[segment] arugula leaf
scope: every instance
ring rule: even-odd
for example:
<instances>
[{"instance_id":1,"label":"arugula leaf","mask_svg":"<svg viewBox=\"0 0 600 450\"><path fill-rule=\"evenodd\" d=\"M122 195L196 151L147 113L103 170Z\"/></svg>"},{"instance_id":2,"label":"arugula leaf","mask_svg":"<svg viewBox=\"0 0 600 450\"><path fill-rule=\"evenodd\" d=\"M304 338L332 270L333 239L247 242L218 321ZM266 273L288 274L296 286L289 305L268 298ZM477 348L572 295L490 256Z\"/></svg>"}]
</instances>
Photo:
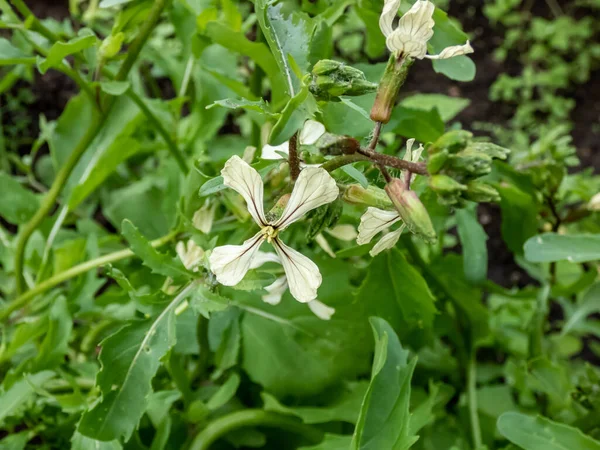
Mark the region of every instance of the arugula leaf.
<instances>
[{"instance_id":1,"label":"arugula leaf","mask_svg":"<svg viewBox=\"0 0 600 450\"><path fill-rule=\"evenodd\" d=\"M600 234L582 234L564 235L553 233L547 233L535 236L527 240L524 245L525 257L528 261L538 263L562 261L566 260L570 262L577 263L600 260Z\"/></svg>"}]
</instances>

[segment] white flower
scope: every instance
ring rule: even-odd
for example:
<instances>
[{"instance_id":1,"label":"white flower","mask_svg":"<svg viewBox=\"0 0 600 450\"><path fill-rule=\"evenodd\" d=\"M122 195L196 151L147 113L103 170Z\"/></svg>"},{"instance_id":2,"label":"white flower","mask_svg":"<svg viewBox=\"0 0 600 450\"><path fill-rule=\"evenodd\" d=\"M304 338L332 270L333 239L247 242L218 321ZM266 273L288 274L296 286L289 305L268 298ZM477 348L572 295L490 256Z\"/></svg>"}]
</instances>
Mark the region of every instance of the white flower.
<instances>
[{"instance_id":1,"label":"white flower","mask_svg":"<svg viewBox=\"0 0 600 450\"><path fill-rule=\"evenodd\" d=\"M379 22L380 28L386 39L387 48L398 57L403 56L419 59L427 58L432 59L445 59L474 52L468 40L464 45L447 47L439 55L427 55L427 43L432 37L435 23L432 17L436 6L428 0L417 0L407 13L400 18L397 27L393 29L393 23L400 6L401 0L385 0L384 6Z\"/></svg>"},{"instance_id":2,"label":"white flower","mask_svg":"<svg viewBox=\"0 0 600 450\"><path fill-rule=\"evenodd\" d=\"M314 145L318 140L326 131L325 126L317 121L311 120L307 120L304 124L303 128L300 133L298 139L300 145ZM279 153L289 154L289 140L277 146L265 145L262 150L261 158L269 160L283 159L283 156Z\"/></svg>"},{"instance_id":3,"label":"white flower","mask_svg":"<svg viewBox=\"0 0 600 450\"><path fill-rule=\"evenodd\" d=\"M200 247L191 239L185 244L181 241L177 243L176 247L176 251L185 268L197 272L204 256L204 250Z\"/></svg>"},{"instance_id":4,"label":"white flower","mask_svg":"<svg viewBox=\"0 0 600 450\"><path fill-rule=\"evenodd\" d=\"M288 202L280 218L273 221L267 220L263 208L263 184L258 172L237 156L233 156L227 162L221 172L225 185L237 191L246 201L248 211L260 228L259 232L241 245L227 245L215 248L209 259L212 271L222 285L233 286L240 282L251 267L260 247L265 240L274 246L284 268L291 293L296 300L307 303L315 299L322 280L319 270L315 263L281 241L278 234L311 210L335 200L339 194L339 190L334 179L322 168L310 167L301 171Z\"/></svg>"},{"instance_id":5,"label":"white flower","mask_svg":"<svg viewBox=\"0 0 600 450\"><path fill-rule=\"evenodd\" d=\"M284 275L279 277L270 285L264 288L268 293L262 297L262 300L267 303L273 305L279 304L283 295L288 288L287 277ZM330 320L336 310L317 300L313 300L307 303L312 312L319 318L323 320ZM281 263L279 256L273 253L258 251L256 256L251 264L251 268L254 269L259 267L268 262L272 262Z\"/></svg>"},{"instance_id":6,"label":"white flower","mask_svg":"<svg viewBox=\"0 0 600 450\"><path fill-rule=\"evenodd\" d=\"M357 244L361 245L368 244L378 233L383 232L384 234L374 247L370 251L370 256L375 256L383 251L394 247L397 243L406 226L403 223L396 231L386 232L390 227L396 223L401 221L401 218L397 211L387 211L372 207L369 207L361 218L361 222L358 228ZM406 144L406 152L403 159L412 162L418 162L424 149L422 145L415 151L411 150L416 139L409 139ZM405 181L406 173L401 173L401 179ZM411 183L415 180L410 179Z\"/></svg>"}]
</instances>

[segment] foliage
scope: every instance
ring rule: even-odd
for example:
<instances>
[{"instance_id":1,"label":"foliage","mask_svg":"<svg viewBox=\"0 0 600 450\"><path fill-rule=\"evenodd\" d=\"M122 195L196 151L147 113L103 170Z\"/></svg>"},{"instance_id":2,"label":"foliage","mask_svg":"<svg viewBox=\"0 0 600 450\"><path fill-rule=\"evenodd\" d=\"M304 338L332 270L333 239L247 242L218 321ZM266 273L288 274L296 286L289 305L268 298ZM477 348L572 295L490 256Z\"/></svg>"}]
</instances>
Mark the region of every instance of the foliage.
<instances>
[{"instance_id":1,"label":"foliage","mask_svg":"<svg viewBox=\"0 0 600 450\"><path fill-rule=\"evenodd\" d=\"M388 47L379 25L382 0L262 1L129 0L71 1L68 20L37 19L22 0L0 1L1 134L0 147L0 449L224 449L243 448L331 450L600 448L600 370L592 364L600 359L600 279L600 179L589 170L573 171L574 149L557 123L569 117L568 87L588 77L598 49L584 45L598 29L591 19L525 20L517 0L489 2L486 15L510 30L498 56L507 58L522 45L534 44L522 56L526 70L519 79L501 78L494 89L503 100L525 99L516 110L514 127L529 128L543 112L554 129L536 129L534 142L510 150L463 129L456 118L469 101L436 93L407 93L402 90L406 73L430 62L411 57L398 43ZM420 28L392 23L397 33L433 28L431 37L407 36L431 56L459 55L432 61L436 74L462 82L476 76L465 32L441 8L406 0L399 8L406 25L414 8L432 8ZM75 89L57 120L31 119L26 108L36 100L31 83L51 76L72 80ZM488 242L507 250L524 282L491 279L497 256ZM481 203L497 203L500 235L478 220Z\"/></svg>"}]
</instances>

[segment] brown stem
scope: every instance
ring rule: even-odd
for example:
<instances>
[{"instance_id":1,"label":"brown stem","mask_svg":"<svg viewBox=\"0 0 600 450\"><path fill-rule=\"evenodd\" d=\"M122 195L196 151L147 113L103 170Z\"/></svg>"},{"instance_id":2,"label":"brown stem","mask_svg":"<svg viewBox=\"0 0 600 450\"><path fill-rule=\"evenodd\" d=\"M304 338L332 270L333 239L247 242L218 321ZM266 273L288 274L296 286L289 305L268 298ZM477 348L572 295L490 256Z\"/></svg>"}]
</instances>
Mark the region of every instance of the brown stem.
<instances>
[{"instance_id":1,"label":"brown stem","mask_svg":"<svg viewBox=\"0 0 600 450\"><path fill-rule=\"evenodd\" d=\"M290 169L290 175L293 183L298 177L300 173L300 161L297 148L298 142L298 132L296 132L289 141L289 156L288 160Z\"/></svg>"},{"instance_id":2,"label":"brown stem","mask_svg":"<svg viewBox=\"0 0 600 450\"><path fill-rule=\"evenodd\" d=\"M383 166L391 167L402 170L407 170L416 174L428 176L429 174L425 163L418 163L407 161L391 155L387 155L375 152L368 149L361 149L357 151L377 163L385 165Z\"/></svg>"},{"instance_id":3,"label":"brown stem","mask_svg":"<svg viewBox=\"0 0 600 450\"><path fill-rule=\"evenodd\" d=\"M380 135L382 130L382 126L383 126L382 122L376 122L375 125L372 138L370 143L368 149L372 151L375 151L377 145L379 140Z\"/></svg>"}]
</instances>

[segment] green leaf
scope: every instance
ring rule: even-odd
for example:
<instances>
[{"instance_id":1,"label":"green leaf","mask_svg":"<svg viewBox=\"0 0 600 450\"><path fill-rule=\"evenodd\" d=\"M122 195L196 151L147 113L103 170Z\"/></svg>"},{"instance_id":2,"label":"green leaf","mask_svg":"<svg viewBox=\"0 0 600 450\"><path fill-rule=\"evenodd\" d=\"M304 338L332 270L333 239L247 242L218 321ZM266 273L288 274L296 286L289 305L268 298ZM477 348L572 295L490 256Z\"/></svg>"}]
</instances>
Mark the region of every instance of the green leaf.
<instances>
[{"instance_id":1,"label":"green leaf","mask_svg":"<svg viewBox=\"0 0 600 450\"><path fill-rule=\"evenodd\" d=\"M24 431L19 433L14 433L3 438L0 442L0 450L25 450L26 445L28 441L32 438L32 433L29 431Z\"/></svg>"},{"instance_id":2,"label":"green leaf","mask_svg":"<svg viewBox=\"0 0 600 450\"><path fill-rule=\"evenodd\" d=\"M402 347L398 338L392 327L385 320L376 317L370 319L375 339L375 352L371 380L363 402L350 449L355 450L373 450L390 449L399 450L408 449L419 437L410 433L410 410L411 381L416 363L416 358L408 361L409 352Z\"/></svg>"},{"instance_id":3,"label":"green leaf","mask_svg":"<svg viewBox=\"0 0 600 450\"><path fill-rule=\"evenodd\" d=\"M514 185L502 184L495 185L501 196L502 223L501 228L503 238L510 250L517 255L523 255L523 245L528 239L536 234L538 225L536 204L534 198Z\"/></svg>"},{"instance_id":4,"label":"green leaf","mask_svg":"<svg viewBox=\"0 0 600 450\"><path fill-rule=\"evenodd\" d=\"M14 415L25 408L30 400L35 394L37 389L42 387L43 384L55 376L54 371L43 371L31 375L25 374L23 378L16 382L9 388L4 387L0 395L0 424L3 424L5 419Z\"/></svg>"},{"instance_id":5,"label":"green leaf","mask_svg":"<svg viewBox=\"0 0 600 450\"><path fill-rule=\"evenodd\" d=\"M28 222L37 211L39 207L39 198L31 191L25 188L17 181L12 177L6 173L0 172L0 191L3 195L0 195L0 216L10 223L19 225Z\"/></svg>"},{"instance_id":6,"label":"green leaf","mask_svg":"<svg viewBox=\"0 0 600 450\"><path fill-rule=\"evenodd\" d=\"M308 87L303 87L296 96L293 97L285 106L278 120L272 129L269 138L270 145L278 145L290 139L294 133L301 129L305 121L313 116L318 109L315 98L308 91Z\"/></svg>"},{"instance_id":7,"label":"green leaf","mask_svg":"<svg viewBox=\"0 0 600 450\"><path fill-rule=\"evenodd\" d=\"M181 262L177 259L172 258L165 254L160 253L152 247L148 241L129 220L124 220L122 224L122 233L136 255L141 258L143 263L155 273L174 278L184 277L188 278L190 274L186 270Z\"/></svg>"},{"instance_id":8,"label":"green leaf","mask_svg":"<svg viewBox=\"0 0 600 450\"><path fill-rule=\"evenodd\" d=\"M35 64L36 60L34 57L25 53L18 48L12 45L11 42L4 38L0 38L0 66L6 65L27 64Z\"/></svg>"},{"instance_id":9,"label":"green leaf","mask_svg":"<svg viewBox=\"0 0 600 450\"><path fill-rule=\"evenodd\" d=\"M361 184L362 187L366 189L369 185L369 182L364 174L354 167L350 165L347 165L340 168L345 174L349 176L356 181Z\"/></svg>"},{"instance_id":10,"label":"green leaf","mask_svg":"<svg viewBox=\"0 0 600 450\"><path fill-rule=\"evenodd\" d=\"M84 413L78 427L78 431L88 437L102 441L108 441L121 438L128 440L146 409L148 397L152 392L151 382L160 366L160 361L175 344L176 340L175 321L175 309L187 296L193 288L194 284L190 284L177 295L155 319L133 322L110 336L101 343L102 349L99 357L102 367L96 378L96 384L102 395L101 400Z\"/></svg>"},{"instance_id":11,"label":"green leaf","mask_svg":"<svg viewBox=\"0 0 600 450\"><path fill-rule=\"evenodd\" d=\"M571 313L561 331L561 334L566 334L573 330L577 330L578 328L585 320L591 314L600 312L600 283L596 283L590 287L581 300L575 307L574 311Z\"/></svg>"},{"instance_id":12,"label":"green leaf","mask_svg":"<svg viewBox=\"0 0 600 450\"><path fill-rule=\"evenodd\" d=\"M69 349L69 343L73 326L72 318L67 305L65 297L59 297L54 302L49 310L48 327L38 351L37 357L33 360L33 366L38 370L49 369L62 363Z\"/></svg>"},{"instance_id":13,"label":"green leaf","mask_svg":"<svg viewBox=\"0 0 600 450\"><path fill-rule=\"evenodd\" d=\"M73 435L71 442L71 450L121 450L122 448L121 444L115 440L107 442L100 441L87 437L76 431Z\"/></svg>"},{"instance_id":14,"label":"green leaf","mask_svg":"<svg viewBox=\"0 0 600 450\"><path fill-rule=\"evenodd\" d=\"M224 100L219 100L208 106L207 105L207 109L219 106L230 109L243 109L260 113L266 116L271 117L277 117L278 115L274 114L271 110L269 104L262 99L257 101L253 101L245 99L222 99Z\"/></svg>"},{"instance_id":15,"label":"green leaf","mask_svg":"<svg viewBox=\"0 0 600 450\"><path fill-rule=\"evenodd\" d=\"M264 403L264 409L281 413L293 415L299 417L304 423L313 424L341 421L356 424L363 397L366 392L368 383L364 382L359 382L344 386L336 391L333 400L325 405L318 407L302 406L289 407L282 404L273 396L265 392L261 394L262 399Z\"/></svg>"},{"instance_id":16,"label":"green leaf","mask_svg":"<svg viewBox=\"0 0 600 450\"><path fill-rule=\"evenodd\" d=\"M514 444L526 450L600 450L600 442L599 442L584 434L579 429L563 424L561 424L540 416L535 417L515 412L506 412L498 419L497 426L501 434Z\"/></svg>"},{"instance_id":17,"label":"green leaf","mask_svg":"<svg viewBox=\"0 0 600 450\"><path fill-rule=\"evenodd\" d=\"M103 81L99 83L102 91L110 95L117 96L123 95L127 92L131 85L128 81Z\"/></svg>"},{"instance_id":18,"label":"green leaf","mask_svg":"<svg viewBox=\"0 0 600 450\"><path fill-rule=\"evenodd\" d=\"M310 39L314 26L308 16L298 12L293 12L286 18L282 11L283 3L274 4L267 0L255 0L255 9L257 18L263 33L275 58L285 82L289 96L294 97L301 91L301 81L291 68L289 56L293 59L303 73L307 72L309 67Z\"/></svg>"},{"instance_id":19,"label":"green leaf","mask_svg":"<svg viewBox=\"0 0 600 450\"><path fill-rule=\"evenodd\" d=\"M217 391L213 395L208 401L206 405L208 409L213 411L218 409L223 406L233 398L239 387L240 383L240 377L237 373L233 373Z\"/></svg>"},{"instance_id":20,"label":"green leaf","mask_svg":"<svg viewBox=\"0 0 600 450\"><path fill-rule=\"evenodd\" d=\"M211 179L204 183L200 188L198 194L201 197L205 197L211 195L228 188L224 185L224 181L222 176L218 176Z\"/></svg>"},{"instance_id":21,"label":"green leaf","mask_svg":"<svg viewBox=\"0 0 600 450\"><path fill-rule=\"evenodd\" d=\"M529 238L524 246L525 257L528 261L538 263L562 261L566 260L570 262L577 263L600 260L600 234L582 234L564 235L553 233L546 233Z\"/></svg>"},{"instance_id":22,"label":"green leaf","mask_svg":"<svg viewBox=\"0 0 600 450\"><path fill-rule=\"evenodd\" d=\"M320 443L314 446L306 447L301 447L300 450L348 450L351 443L351 436L341 435L326 434L324 440Z\"/></svg>"},{"instance_id":23,"label":"green leaf","mask_svg":"<svg viewBox=\"0 0 600 450\"><path fill-rule=\"evenodd\" d=\"M407 108L428 111L433 109L437 109L443 121L448 122L454 118L470 104L470 100L458 97L452 97L441 94L416 94L401 100L400 105Z\"/></svg>"},{"instance_id":24,"label":"green leaf","mask_svg":"<svg viewBox=\"0 0 600 450\"><path fill-rule=\"evenodd\" d=\"M436 311L435 300L422 276L411 266L400 252L393 249L373 258L366 277L357 294L358 299L368 306L368 314L383 318L404 336L413 331L431 329Z\"/></svg>"},{"instance_id":25,"label":"green leaf","mask_svg":"<svg viewBox=\"0 0 600 450\"><path fill-rule=\"evenodd\" d=\"M487 235L477 219L476 209L460 209L456 213L457 226L463 252L463 265L466 280L473 284L477 285L483 283L487 277L488 256L486 244Z\"/></svg>"},{"instance_id":26,"label":"green leaf","mask_svg":"<svg viewBox=\"0 0 600 450\"><path fill-rule=\"evenodd\" d=\"M436 141L444 132L445 128L444 123L438 111L435 109L427 111L399 106L394 109L390 122L383 130L394 132L408 138L414 138L423 143Z\"/></svg>"},{"instance_id":27,"label":"green leaf","mask_svg":"<svg viewBox=\"0 0 600 450\"><path fill-rule=\"evenodd\" d=\"M81 35L72 39L67 42L57 42L53 44L46 58L39 58L37 63L39 71L44 75L48 69L61 65L64 58L70 55L78 53L95 45L98 40L89 29L85 29L79 32L83 35Z\"/></svg>"},{"instance_id":28,"label":"green leaf","mask_svg":"<svg viewBox=\"0 0 600 450\"><path fill-rule=\"evenodd\" d=\"M457 56L447 59L433 60L433 67L436 72L441 73L453 80L464 82L468 82L474 80L476 73L476 65L468 56L463 55Z\"/></svg>"}]
</instances>

